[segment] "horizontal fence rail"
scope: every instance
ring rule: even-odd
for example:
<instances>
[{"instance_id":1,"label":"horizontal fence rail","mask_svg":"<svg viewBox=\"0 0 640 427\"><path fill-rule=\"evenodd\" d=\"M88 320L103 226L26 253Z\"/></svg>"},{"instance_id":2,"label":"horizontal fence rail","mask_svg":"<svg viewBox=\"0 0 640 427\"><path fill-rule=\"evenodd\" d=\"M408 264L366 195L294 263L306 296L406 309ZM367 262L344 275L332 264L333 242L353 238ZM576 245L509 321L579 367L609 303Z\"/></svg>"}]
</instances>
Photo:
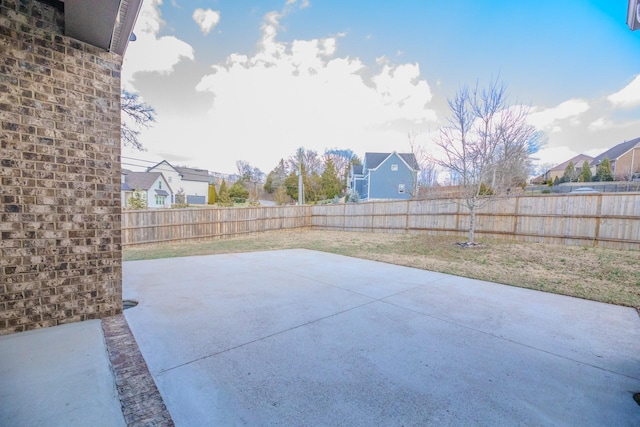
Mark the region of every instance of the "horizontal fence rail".
<instances>
[{"instance_id":1,"label":"horizontal fence rail","mask_svg":"<svg viewBox=\"0 0 640 427\"><path fill-rule=\"evenodd\" d=\"M310 206L283 206L279 207L210 208L186 209L171 209L136 211L123 211L122 216L122 246L169 242L181 242L219 238L225 238L274 230L305 228L310 227Z\"/></svg>"},{"instance_id":2,"label":"horizontal fence rail","mask_svg":"<svg viewBox=\"0 0 640 427\"><path fill-rule=\"evenodd\" d=\"M303 228L319 230L356 231L467 236L470 214L460 199L438 199L434 200L421 200L278 207L222 208L133 211L124 211L122 217L122 240L124 246L163 242L175 242L229 237L272 230ZM607 248L640 250L640 193L602 193L598 194L521 196L494 199L476 212L476 235L480 238L484 237L557 244L598 246Z\"/></svg>"}]
</instances>

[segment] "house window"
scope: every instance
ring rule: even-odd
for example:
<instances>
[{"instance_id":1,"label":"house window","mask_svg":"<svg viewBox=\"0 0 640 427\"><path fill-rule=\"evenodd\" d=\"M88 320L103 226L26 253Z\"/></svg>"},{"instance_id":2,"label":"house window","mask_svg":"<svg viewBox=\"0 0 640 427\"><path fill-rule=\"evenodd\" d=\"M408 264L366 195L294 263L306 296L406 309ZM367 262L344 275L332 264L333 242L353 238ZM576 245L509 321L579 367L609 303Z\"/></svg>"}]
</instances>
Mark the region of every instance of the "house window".
<instances>
[{"instance_id":1,"label":"house window","mask_svg":"<svg viewBox=\"0 0 640 427\"><path fill-rule=\"evenodd\" d=\"M158 188L161 189L162 189L162 182L160 181L158 181Z\"/></svg>"},{"instance_id":2,"label":"house window","mask_svg":"<svg viewBox=\"0 0 640 427\"><path fill-rule=\"evenodd\" d=\"M162 196L156 195L155 198L156 205L164 205L165 203L165 196Z\"/></svg>"},{"instance_id":3,"label":"house window","mask_svg":"<svg viewBox=\"0 0 640 427\"><path fill-rule=\"evenodd\" d=\"M396 164L391 164L391 171L398 171L398 165Z\"/></svg>"},{"instance_id":4,"label":"house window","mask_svg":"<svg viewBox=\"0 0 640 427\"><path fill-rule=\"evenodd\" d=\"M399 184L398 187L398 193L403 194L405 193L406 189L405 184Z\"/></svg>"}]
</instances>

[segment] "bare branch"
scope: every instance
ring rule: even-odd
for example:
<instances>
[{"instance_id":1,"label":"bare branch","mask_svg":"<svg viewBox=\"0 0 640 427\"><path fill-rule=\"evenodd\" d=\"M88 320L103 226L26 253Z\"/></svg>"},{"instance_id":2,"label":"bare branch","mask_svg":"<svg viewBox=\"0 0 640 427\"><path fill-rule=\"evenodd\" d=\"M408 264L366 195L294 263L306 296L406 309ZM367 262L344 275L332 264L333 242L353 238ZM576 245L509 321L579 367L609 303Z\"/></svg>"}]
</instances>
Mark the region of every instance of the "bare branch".
<instances>
[{"instance_id":1,"label":"bare branch","mask_svg":"<svg viewBox=\"0 0 640 427\"><path fill-rule=\"evenodd\" d=\"M477 83L472 90L463 85L448 103L451 115L434 142L440 153L431 157L434 163L450 171L452 175L452 179L458 183L465 205L470 211L469 243L474 240L476 210L490 202L493 197L509 193L514 186L524 183L531 167L531 155L539 149L543 141L543 135L526 123L528 108L508 104L505 84L493 80L486 89L480 89Z\"/></svg>"},{"instance_id":2,"label":"bare branch","mask_svg":"<svg viewBox=\"0 0 640 427\"><path fill-rule=\"evenodd\" d=\"M155 110L149 105L140 100L139 95L123 90L121 92L121 110L124 114L122 118L121 129L121 140L124 146L129 146L143 152L144 148L141 142L139 141L140 129L149 127L151 123L155 121Z\"/></svg>"}]
</instances>

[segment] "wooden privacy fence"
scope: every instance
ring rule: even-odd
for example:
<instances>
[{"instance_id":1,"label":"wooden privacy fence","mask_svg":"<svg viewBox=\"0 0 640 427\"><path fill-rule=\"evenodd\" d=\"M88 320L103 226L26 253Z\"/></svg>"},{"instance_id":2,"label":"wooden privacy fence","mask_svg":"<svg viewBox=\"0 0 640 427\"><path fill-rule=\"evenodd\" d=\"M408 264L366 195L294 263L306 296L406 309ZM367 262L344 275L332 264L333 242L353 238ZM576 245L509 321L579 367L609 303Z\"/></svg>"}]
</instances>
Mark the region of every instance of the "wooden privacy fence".
<instances>
[{"instance_id":1,"label":"wooden privacy fence","mask_svg":"<svg viewBox=\"0 0 640 427\"><path fill-rule=\"evenodd\" d=\"M407 233L420 233L438 235L456 235L465 238L468 230L469 215L461 200L441 199L305 206L212 209L194 209L123 212L122 233L124 245L236 236L242 234L289 228L306 228L326 230ZM479 238L486 237L571 245L583 245L640 250L640 193L603 193L599 194L522 196L494 200L477 212L476 233Z\"/></svg>"},{"instance_id":2,"label":"wooden privacy fence","mask_svg":"<svg viewBox=\"0 0 640 427\"><path fill-rule=\"evenodd\" d=\"M310 206L285 206L281 207L212 208L147 210L143 211L123 211L122 216L122 246L166 242L179 242L217 238L224 238L273 230L304 228L310 226Z\"/></svg>"}]
</instances>

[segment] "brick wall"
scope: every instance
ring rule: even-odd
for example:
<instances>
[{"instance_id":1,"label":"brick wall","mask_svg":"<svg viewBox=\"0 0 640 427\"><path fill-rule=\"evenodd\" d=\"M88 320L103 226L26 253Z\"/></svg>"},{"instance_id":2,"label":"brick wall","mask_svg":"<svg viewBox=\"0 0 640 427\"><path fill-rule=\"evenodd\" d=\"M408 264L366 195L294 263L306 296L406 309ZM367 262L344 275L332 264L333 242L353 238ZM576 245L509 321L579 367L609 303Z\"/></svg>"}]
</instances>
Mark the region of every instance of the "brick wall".
<instances>
[{"instance_id":1,"label":"brick wall","mask_svg":"<svg viewBox=\"0 0 640 427\"><path fill-rule=\"evenodd\" d=\"M64 14L61 2L24 0L0 0L0 180L0 335L122 313L120 217L120 75L121 57L64 36Z\"/></svg>"}]
</instances>

